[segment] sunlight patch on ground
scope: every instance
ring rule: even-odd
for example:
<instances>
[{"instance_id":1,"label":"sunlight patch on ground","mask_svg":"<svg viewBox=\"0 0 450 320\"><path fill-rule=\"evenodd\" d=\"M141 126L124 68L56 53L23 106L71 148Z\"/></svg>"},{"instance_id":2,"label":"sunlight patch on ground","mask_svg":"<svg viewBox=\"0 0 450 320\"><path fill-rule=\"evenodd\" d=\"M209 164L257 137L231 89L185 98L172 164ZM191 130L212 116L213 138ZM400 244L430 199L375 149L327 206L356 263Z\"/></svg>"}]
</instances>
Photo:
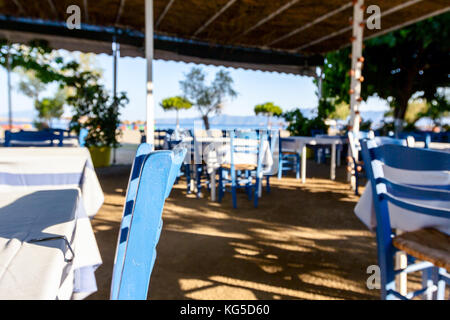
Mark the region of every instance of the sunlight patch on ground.
<instances>
[{"instance_id":1,"label":"sunlight patch on ground","mask_svg":"<svg viewBox=\"0 0 450 320\"><path fill-rule=\"evenodd\" d=\"M166 230L170 231L186 233L192 234L209 236L216 237L220 237L245 240L250 240L251 238L250 236L239 233L225 232L223 232L214 228L210 228L205 226L192 229L186 229L181 226L176 226L173 225L166 227Z\"/></svg>"},{"instance_id":2,"label":"sunlight patch on ground","mask_svg":"<svg viewBox=\"0 0 450 320\"><path fill-rule=\"evenodd\" d=\"M221 276L210 276L209 279L216 282L234 286L254 290L270 293L283 296L288 296L293 298L304 299L332 299L331 297L322 295L299 291L294 290L286 288L274 286L256 282L237 279L229 278Z\"/></svg>"},{"instance_id":3,"label":"sunlight patch on ground","mask_svg":"<svg viewBox=\"0 0 450 320\"><path fill-rule=\"evenodd\" d=\"M366 290L360 286L356 284L349 281L349 280L336 277L328 273L319 271L313 271L308 274L298 274L298 278L303 282L313 285L319 285L324 286L330 288L341 290L351 291L363 294L367 294Z\"/></svg>"}]
</instances>

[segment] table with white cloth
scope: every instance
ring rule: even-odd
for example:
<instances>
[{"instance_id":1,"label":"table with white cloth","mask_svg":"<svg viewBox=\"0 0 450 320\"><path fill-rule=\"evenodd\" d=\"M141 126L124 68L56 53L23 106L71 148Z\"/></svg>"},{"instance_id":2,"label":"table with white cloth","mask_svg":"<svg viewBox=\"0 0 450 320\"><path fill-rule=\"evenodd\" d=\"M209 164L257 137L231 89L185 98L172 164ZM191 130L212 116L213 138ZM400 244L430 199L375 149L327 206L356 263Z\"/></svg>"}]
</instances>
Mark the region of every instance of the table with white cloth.
<instances>
[{"instance_id":1,"label":"table with white cloth","mask_svg":"<svg viewBox=\"0 0 450 320\"><path fill-rule=\"evenodd\" d=\"M0 299L14 300L19 299L82 299L97 290L94 271L102 262L90 221L86 214L79 188L67 188L48 190L12 190L0 192Z\"/></svg>"},{"instance_id":2,"label":"table with white cloth","mask_svg":"<svg viewBox=\"0 0 450 320\"><path fill-rule=\"evenodd\" d=\"M330 174L330 179L335 181L336 164L340 166L340 155L336 156L337 148L338 145L342 145L346 143L346 140L340 137L328 136L313 137L301 136L291 136L286 138L290 140L283 140L282 150L286 151L290 151L295 152L301 155L301 179L304 184L306 180L306 157L307 159L306 149L308 146L319 145L329 145L331 149Z\"/></svg>"},{"instance_id":3,"label":"table with white cloth","mask_svg":"<svg viewBox=\"0 0 450 320\"><path fill-rule=\"evenodd\" d=\"M231 158L230 137L194 137L194 162L200 164L203 160L206 165L207 171L210 175L211 195L211 200L215 202L216 196L216 171L222 164L231 164ZM267 140L262 143L262 156L262 167L261 176L272 170L274 163L273 158L268 141ZM235 164L248 164L257 165L258 155L254 153L247 153L245 151L233 153L233 159ZM254 147L259 144L259 140L253 139L248 139L236 138L232 140L236 146L245 148L245 146ZM257 187L261 190L261 185Z\"/></svg>"},{"instance_id":4,"label":"table with white cloth","mask_svg":"<svg viewBox=\"0 0 450 320\"><path fill-rule=\"evenodd\" d=\"M103 204L104 196L93 166L88 148L72 147L6 147L0 149L0 191L41 190L46 189L78 188L81 190L82 198L86 212L89 217L93 217Z\"/></svg>"}]
</instances>

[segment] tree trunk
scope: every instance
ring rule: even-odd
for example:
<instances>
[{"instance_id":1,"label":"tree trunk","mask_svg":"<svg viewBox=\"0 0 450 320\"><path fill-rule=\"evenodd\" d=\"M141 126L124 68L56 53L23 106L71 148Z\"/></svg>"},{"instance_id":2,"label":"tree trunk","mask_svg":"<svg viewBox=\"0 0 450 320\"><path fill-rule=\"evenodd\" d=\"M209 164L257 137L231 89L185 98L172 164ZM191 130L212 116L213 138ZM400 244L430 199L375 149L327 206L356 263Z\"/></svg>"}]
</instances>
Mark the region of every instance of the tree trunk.
<instances>
[{"instance_id":1,"label":"tree trunk","mask_svg":"<svg viewBox=\"0 0 450 320\"><path fill-rule=\"evenodd\" d=\"M202 117L205 127L206 130L209 130L210 129L209 120L207 115L203 115Z\"/></svg>"}]
</instances>

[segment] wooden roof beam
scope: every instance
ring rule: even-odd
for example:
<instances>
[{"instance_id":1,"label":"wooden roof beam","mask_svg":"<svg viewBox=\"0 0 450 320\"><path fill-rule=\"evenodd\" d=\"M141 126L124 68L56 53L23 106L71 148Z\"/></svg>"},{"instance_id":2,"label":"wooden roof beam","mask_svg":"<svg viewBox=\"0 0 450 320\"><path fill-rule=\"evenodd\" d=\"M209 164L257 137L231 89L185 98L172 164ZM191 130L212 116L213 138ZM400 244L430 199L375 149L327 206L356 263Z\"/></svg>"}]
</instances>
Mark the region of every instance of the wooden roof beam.
<instances>
[{"instance_id":1,"label":"wooden roof beam","mask_svg":"<svg viewBox=\"0 0 450 320\"><path fill-rule=\"evenodd\" d=\"M267 46L272 46L272 45L288 38L294 35L299 33L304 30L311 27L316 24L321 22L351 7L352 6L352 2L350 2L316 19L311 22L306 24L303 26L296 29L281 37L274 40L267 44Z\"/></svg>"},{"instance_id":2,"label":"wooden roof beam","mask_svg":"<svg viewBox=\"0 0 450 320\"><path fill-rule=\"evenodd\" d=\"M344 33L352 29L352 25L348 27L344 28L321 38L315 40L309 43L303 45L294 49L296 51L301 51L301 50L319 43L336 36ZM416 4L424 0L411 0L409 1L401 4L385 11L381 11L380 17L386 16L393 13L412 5ZM365 18L364 23L366 23L366 19Z\"/></svg>"},{"instance_id":3,"label":"wooden roof beam","mask_svg":"<svg viewBox=\"0 0 450 320\"><path fill-rule=\"evenodd\" d=\"M119 23L123 10L126 0L121 0L119 6L115 20L114 25L117 25Z\"/></svg>"},{"instance_id":4,"label":"wooden roof beam","mask_svg":"<svg viewBox=\"0 0 450 320\"><path fill-rule=\"evenodd\" d=\"M88 7L88 0L84 0L83 3L84 10L85 16L85 23L89 23Z\"/></svg>"},{"instance_id":5,"label":"wooden roof beam","mask_svg":"<svg viewBox=\"0 0 450 320\"><path fill-rule=\"evenodd\" d=\"M219 11L199 28L193 35L193 37L197 36L199 34L214 21L224 12L232 5L238 0L229 0Z\"/></svg>"},{"instance_id":6,"label":"wooden roof beam","mask_svg":"<svg viewBox=\"0 0 450 320\"><path fill-rule=\"evenodd\" d=\"M55 6L52 0L48 0L48 3L51 9L56 20L58 20L59 17Z\"/></svg>"},{"instance_id":7,"label":"wooden roof beam","mask_svg":"<svg viewBox=\"0 0 450 320\"><path fill-rule=\"evenodd\" d=\"M23 7L19 1L20 0L13 0L14 4L18 7L19 11L21 14L25 14L25 11Z\"/></svg>"},{"instance_id":8,"label":"wooden roof beam","mask_svg":"<svg viewBox=\"0 0 450 320\"><path fill-rule=\"evenodd\" d=\"M299 0L292 0L281 7L261 20L259 21L254 25L246 30L234 39L237 39L249 33L275 17L283 12L289 8L293 5L299 2Z\"/></svg>"},{"instance_id":9,"label":"wooden roof beam","mask_svg":"<svg viewBox=\"0 0 450 320\"><path fill-rule=\"evenodd\" d=\"M156 20L155 28L157 28L164 18L171 7L175 0L170 0L168 4L166 6L161 14L158 18L157 22Z\"/></svg>"}]
</instances>

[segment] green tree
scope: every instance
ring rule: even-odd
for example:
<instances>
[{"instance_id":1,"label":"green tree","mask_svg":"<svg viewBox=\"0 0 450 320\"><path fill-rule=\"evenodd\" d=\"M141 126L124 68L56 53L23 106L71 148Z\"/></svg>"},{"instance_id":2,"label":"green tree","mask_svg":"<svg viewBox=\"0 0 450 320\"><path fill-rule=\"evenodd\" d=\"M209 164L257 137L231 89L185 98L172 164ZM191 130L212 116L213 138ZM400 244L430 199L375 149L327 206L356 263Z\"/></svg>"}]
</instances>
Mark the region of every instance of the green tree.
<instances>
[{"instance_id":1,"label":"green tree","mask_svg":"<svg viewBox=\"0 0 450 320\"><path fill-rule=\"evenodd\" d=\"M38 111L38 117L46 121L48 127L52 127L52 120L59 118L63 115L64 111L64 100L62 100L57 97L51 98L44 98L38 101L35 106Z\"/></svg>"},{"instance_id":2,"label":"green tree","mask_svg":"<svg viewBox=\"0 0 450 320\"><path fill-rule=\"evenodd\" d=\"M237 94L233 87L233 80L228 72L224 70L221 70L217 72L213 81L208 86L205 82L206 75L201 68L193 67L188 74L185 74L185 79L180 82L180 86L184 96L188 100L197 108L200 113L206 129L210 129L209 120L209 114L220 114L223 108L226 98L234 98Z\"/></svg>"},{"instance_id":3,"label":"green tree","mask_svg":"<svg viewBox=\"0 0 450 320\"><path fill-rule=\"evenodd\" d=\"M283 112L281 108L273 103L274 102L267 102L263 104L259 104L254 107L254 111L256 115L261 114L267 116L268 120L268 128L270 128L271 127L270 120L272 116L276 116L277 117L281 116Z\"/></svg>"},{"instance_id":4,"label":"green tree","mask_svg":"<svg viewBox=\"0 0 450 320\"><path fill-rule=\"evenodd\" d=\"M104 86L99 83L99 76L96 72L82 71L78 70L79 64L73 63L65 70L68 75L65 76L64 83L73 89L74 94L67 98L68 104L72 106L74 113L69 127L79 133L81 128L85 128L89 131L86 140L86 146L107 146L117 148L119 144L117 139L119 134L117 129L120 123L120 108L125 106L128 101L126 94L122 92L116 97L111 97Z\"/></svg>"},{"instance_id":5,"label":"green tree","mask_svg":"<svg viewBox=\"0 0 450 320\"><path fill-rule=\"evenodd\" d=\"M191 108L192 107L192 103L188 100L184 98L179 96L174 96L176 97L172 97L164 99L160 104L161 107L166 111L176 111L176 128L179 129L179 111L184 109L186 110Z\"/></svg>"},{"instance_id":6,"label":"green tree","mask_svg":"<svg viewBox=\"0 0 450 320\"><path fill-rule=\"evenodd\" d=\"M450 14L443 14L376 38L371 39L365 42L365 48L363 54L365 61L363 73L362 93L361 97L365 100L370 96L376 95L388 101L393 111L394 118L399 120L395 131L401 130L409 102L413 94L420 93L416 98L425 98L433 105L438 89L448 87L450 83L450 61L449 57L450 47ZM327 54L323 70L325 76L323 82L323 94L327 97L334 97L340 101L349 101L349 91L350 77L348 73L350 66L350 48Z\"/></svg>"},{"instance_id":7,"label":"green tree","mask_svg":"<svg viewBox=\"0 0 450 320\"><path fill-rule=\"evenodd\" d=\"M18 87L19 91L33 100L33 104L36 105L39 100L39 96L46 88L46 84L42 82L42 80L36 76L36 72L33 70L24 70L23 68L19 68L17 71L22 79L19 82Z\"/></svg>"}]
</instances>

